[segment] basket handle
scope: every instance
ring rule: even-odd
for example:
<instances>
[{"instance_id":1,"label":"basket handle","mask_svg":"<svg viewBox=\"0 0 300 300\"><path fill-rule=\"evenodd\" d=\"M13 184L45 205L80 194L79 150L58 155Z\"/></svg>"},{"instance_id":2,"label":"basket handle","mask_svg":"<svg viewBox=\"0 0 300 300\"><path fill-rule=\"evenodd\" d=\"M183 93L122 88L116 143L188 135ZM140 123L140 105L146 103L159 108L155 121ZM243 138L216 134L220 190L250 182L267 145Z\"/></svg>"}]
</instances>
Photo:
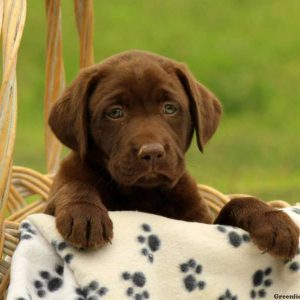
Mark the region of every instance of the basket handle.
<instances>
[{"instance_id":1,"label":"basket handle","mask_svg":"<svg viewBox=\"0 0 300 300\"><path fill-rule=\"evenodd\" d=\"M45 108L45 138L46 158L47 172L52 174L56 172L59 164L62 146L53 133L48 125L48 118L52 107L61 94L65 87L65 77L62 47L61 10L61 0L46 0L47 26L47 47L46 70L46 86L44 102ZM93 0L74 0L74 5L77 28L80 40L80 68L85 67L94 63L93 41L93 20L94 16L93 11Z\"/></svg>"},{"instance_id":2,"label":"basket handle","mask_svg":"<svg viewBox=\"0 0 300 300\"><path fill-rule=\"evenodd\" d=\"M17 87L16 72L17 56L23 32L26 16L26 0L9 0L11 1L0 0L0 28L2 35L3 74L0 92L0 213L1 213L5 205L8 195L13 157L13 152L15 143L17 112Z\"/></svg>"}]
</instances>

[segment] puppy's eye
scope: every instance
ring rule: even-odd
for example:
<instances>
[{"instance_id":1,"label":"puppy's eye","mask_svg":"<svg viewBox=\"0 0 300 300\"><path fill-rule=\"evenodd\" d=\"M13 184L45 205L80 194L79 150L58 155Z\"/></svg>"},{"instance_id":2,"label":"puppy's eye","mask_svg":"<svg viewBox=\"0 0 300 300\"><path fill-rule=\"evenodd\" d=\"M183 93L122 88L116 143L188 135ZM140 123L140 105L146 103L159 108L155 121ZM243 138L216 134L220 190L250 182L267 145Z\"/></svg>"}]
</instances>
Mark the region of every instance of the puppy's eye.
<instances>
[{"instance_id":1,"label":"puppy's eye","mask_svg":"<svg viewBox=\"0 0 300 300\"><path fill-rule=\"evenodd\" d=\"M178 110L176 106L172 104L168 103L166 104L165 104L163 109L163 113L167 115L172 115L176 114Z\"/></svg>"},{"instance_id":2,"label":"puppy's eye","mask_svg":"<svg viewBox=\"0 0 300 300\"><path fill-rule=\"evenodd\" d=\"M107 112L107 116L112 119L119 119L124 117L124 113L123 109L119 107L116 107L111 109Z\"/></svg>"}]
</instances>

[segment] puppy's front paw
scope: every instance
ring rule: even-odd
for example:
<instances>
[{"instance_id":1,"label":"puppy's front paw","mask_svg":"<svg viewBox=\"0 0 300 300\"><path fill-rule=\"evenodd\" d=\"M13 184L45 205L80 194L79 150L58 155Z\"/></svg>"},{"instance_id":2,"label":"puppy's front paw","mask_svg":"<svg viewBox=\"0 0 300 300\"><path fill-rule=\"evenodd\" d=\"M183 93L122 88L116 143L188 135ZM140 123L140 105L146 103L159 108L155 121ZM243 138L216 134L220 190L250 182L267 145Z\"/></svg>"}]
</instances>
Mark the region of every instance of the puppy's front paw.
<instances>
[{"instance_id":1,"label":"puppy's front paw","mask_svg":"<svg viewBox=\"0 0 300 300\"><path fill-rule=\"evenodd\" d=\"M73 203L57 211L56 218L56 225L58 230L65 240L71 245L77 248L93 248L100 247L107 243L112 239L113 233L113 225L106 209L87 203Z\"/></svg>"},{"instance_id":2,"label":"puppy's front paw","mask_svg":"<svg viewBox=\"0 0 300 300\"><path fill-rule=\"evenodd\" d=\"M299 229L297 225L292 221L288 215L281 211L275 210L271 209L273 210L267 211L257 218L253 217L249 231L252 239L257 245L261 250L268 252L272 255L278 257L286 259L292 259L296 254L298 249L299 241Z\"/></svg>"}]
</instances>

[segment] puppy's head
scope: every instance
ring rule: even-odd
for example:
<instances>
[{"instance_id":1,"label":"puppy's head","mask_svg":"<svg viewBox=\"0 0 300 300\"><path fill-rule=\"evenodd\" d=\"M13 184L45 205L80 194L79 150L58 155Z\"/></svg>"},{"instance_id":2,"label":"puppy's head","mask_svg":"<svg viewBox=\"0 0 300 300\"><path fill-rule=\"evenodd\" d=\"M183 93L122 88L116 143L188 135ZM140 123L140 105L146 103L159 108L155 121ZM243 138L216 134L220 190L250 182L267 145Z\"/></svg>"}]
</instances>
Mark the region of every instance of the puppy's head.
<instances>
[{"instance_id":1,"label":"puppy's head","mask_svg":"<svg viewBox=\"0 0 300 300\"><path fill-rule=\"evenodd\" d=\"M105 167L116 181L121 185L149 187L174 185L185 171L184 154L190 145L195 128L198 146L202 152L204 146L217 129L222 111L220 103L214 95L196 80L186 66L164 57L141 51L129 51L114 56L97 65L84 69L66 90L54 106L49 119L49 123L53 131L61 142L70 148L79 153L82 159L87 159Z\"/></svg>"}]
</instances>

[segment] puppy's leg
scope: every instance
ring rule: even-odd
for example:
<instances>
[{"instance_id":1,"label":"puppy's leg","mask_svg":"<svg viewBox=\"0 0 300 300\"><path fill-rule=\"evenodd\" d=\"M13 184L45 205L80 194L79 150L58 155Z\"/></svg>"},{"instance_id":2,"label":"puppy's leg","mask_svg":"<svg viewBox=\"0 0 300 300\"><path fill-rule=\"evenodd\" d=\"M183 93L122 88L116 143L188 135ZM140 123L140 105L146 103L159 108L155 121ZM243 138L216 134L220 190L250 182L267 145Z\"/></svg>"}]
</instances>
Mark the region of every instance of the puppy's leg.
<instances>
[{"instance_id":1,"label":"puppy's leg","mask_svg":"<svg viewBox=\"0 0 300 300\"><path fill-rule=\"evenodd\" d=\"M279 210L272 208L265 203L253 197L235 198L224 206L214 222L216 224L229 225L239 227L249 232L252 239L262 251L266 251L275 256L282 258L290 259L294 257L298 250L299 238L299 229L287 214Z\"/></svg>"},{"instance_id":2,"label":"puppy's leg","mask_svg":"<svg viewBox=\"0 0 300 300\"><path fill-rule=\"evenodd\" d=\"M47 205L44 211L44 213L50 215L55 216L55 203L52 199L51 201L48 199Z\"/></svg>"},{"instance_id":3,"label":"puppy's leg","mask_svg":"<svg viewBox=\"0 0 300 300\"><path fill-rule=\"evenodd\" d=\"M202 199L199 193L197 185L194 179L186 172L172 189L162 191L164 197L163 202L161 205L161 211L158 213L171 218L188 221L206 223L211 224L212 220L207 203Z\"/></svg>"},{"instance_id":4,"label":"puppy's leg","mask_svg":"<svg viewBox=\"0 0 300 300\"><path fill-rule=\"evenodd\" d=\"M66 241L73 246L79 248L90 248L99 247L110 241L112 239L113 231L112 232L113 226L108 214L107 210L101 201L99 194L95 188L88 184L77 181L71 181L61 186L58 190L54 190L50 196L48 205L45 212L49 214L54 214L56 218L56 225L58 230Z\"/></svg>"}]
</instances>

